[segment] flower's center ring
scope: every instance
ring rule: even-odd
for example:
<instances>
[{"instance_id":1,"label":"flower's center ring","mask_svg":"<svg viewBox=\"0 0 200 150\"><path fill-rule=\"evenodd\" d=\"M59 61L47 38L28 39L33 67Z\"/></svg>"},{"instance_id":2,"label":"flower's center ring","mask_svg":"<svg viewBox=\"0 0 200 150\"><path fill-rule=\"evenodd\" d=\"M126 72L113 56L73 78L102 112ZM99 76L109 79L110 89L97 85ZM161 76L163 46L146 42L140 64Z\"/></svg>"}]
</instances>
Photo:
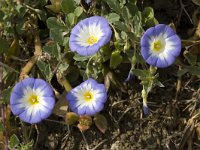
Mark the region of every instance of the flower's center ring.
<instances>
[{"instance_id":1,"label":"flower's center ring","mask_svg":"<svg viewBox=\"0 0 200 150\"><path fill-rule=\"evenodd\" d=\"M39 100L37 95L32 95L29 97L29 101L32 105L40 103L39 102Z\"/></svg>"},{"instance_id":2,"label":"flower's center ring","mask_svg":"<svg viewBox=\"0 0 200 150\"><path fill-rule=\"evenodd\" d=\"M87 101L91 101L93 98L93 94L90 92L85 92L84 95L84 100Z\"/></svg>"},{"instance_id":3,"label":"flower's center ring","mask_svg":"<svg viewBox=\"0 0 200 150\"><path fill-rule=\"evenodd\" d=\"M87 43L90 45L92 45L96 43L97 43L98 40L97 37L96 37L92 35L93 36L91 36L87 39Z\"/></svg>"},{"instance_id":4,"label":"flower's center ring","mask_svg":"<svg viewBox=\"0 0 200 150\"><path fill-rule=\"evenodd\" d=\"M157 41L153 42L153 50L159 52L163 47L163 43L162 45L161 41Z\"/></svg>"}]
</instances>

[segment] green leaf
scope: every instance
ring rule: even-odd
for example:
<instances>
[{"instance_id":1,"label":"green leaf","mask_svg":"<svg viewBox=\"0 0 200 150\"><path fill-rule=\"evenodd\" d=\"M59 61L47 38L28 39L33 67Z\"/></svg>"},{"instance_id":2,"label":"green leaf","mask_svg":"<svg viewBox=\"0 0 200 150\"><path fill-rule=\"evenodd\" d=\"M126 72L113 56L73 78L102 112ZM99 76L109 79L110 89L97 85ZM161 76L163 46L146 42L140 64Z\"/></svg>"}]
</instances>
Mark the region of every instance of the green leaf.
<instances>
[{"instance_id":1,"label":"green leaf","mask_svg":"<svg viewBox=\"0 0 200 150\"><path fill-rule=\"evenodd\" d=\"M111 23L116 23L114 22L119 21L120 17L118 14L114 13L110 13L107 17L108 22Z\"/></svg>"},{"instance_id":2,"label":"green leaf","mask_svg":"<svg viewBox=\"0 0 200 150\"><path fill-rule=\"evenodd\" d=\"M141 77L146 77L149 73L147 70L135 69L131 72L136 76Z\"/></svg>"},{"instance_id":3,"label":"green leaf","mask_svg":"<svg viewBox=\"0 0 200 150\"><path fill-rule=\"evenodd\" d=\"M18 38L14 38L14 39L9 48L6 52L7 53L7 57L11 58L9 57L13 56L18 56L20 49L19 41Z\"/></svg>"},{"instance_id":4,"label":"green leaf","mask_svg":"<svg viewBox=\"0 0 200 150\"><path fill-rule=\"evenodd\" d=\"M115 27L119 29L120 31L129 32L129 28L122 22L119 21L115 22Z\"/></svg>"},{"instance_id":5,"label":"green leaf","mask_svg":"<svg viewBox=\"0 0 200 150\"><path fill-rule=\"evenodd\" d=\"M129 3L127 6L127 8L128 8L131 15L134 16L134 14L137 14L135 13L139 11L137 6L135 6L137 5L133 3ZM136 0L136 1L137 1L138 0Z\"/></svg>"},{"instance_id":6,"label":"green leaf","mask_svg":"<svg viewBox=\"0 0 200 150\"><path fill-rule=\"evenodd\" d=\"M119 65L120 65L123 60L122 56L121 56L119 51L113 51L111 55L110 62L110 66L111 68L115 68Z\"/></svg>"},{"instance_id":7,"label":"green leaf","mask_svg":"<svg viewBox=\"0 0 200 150\"><path fill-rule=\"evenodd\" d=\"M160 81L156 79L154 82L155 84L156 85L160 87L165 87Z\"/></svg>"},{"instance_id":8,"label":"green leaf","mask_svg":"<svg viewBox=\"0 0 200 150\"><path fill-rule=\"evenodd\" d=\"M94 120L93 118L95 124L99 130L103 133L105 133L108 127L107 119L102 115L98 114L94 116Z\"/></svg>"},{"instance_id":9,"label":"green leaf","mask_svg":"<svg viewBox=\"0 0 200 150\"><path fill-rule=\"evenodd\" d=\"M10 149L14 149L15 148L20 144L20 140L18 138L14 133L10 138L9 140L9 144L8 145Z\"/></svg>"},{"instance_id":10,"label":"green leaf","mask_svg":"<svg viewBox=\"0 0 200 150\"><path fill-rule=\"evenodd\" d=\"M177 76L180 77L187 73L188 71L188 70L184 68L185 69L179 70L178 69Z\"/></svg>"},{"instance_id":11,"label":"green leaf","mask_svg":"<svg viewBox=\"0 0 200 150\"><path fill-rule=\"evenodd\" d=\"M68 26L68 27L72 27L75 23L76 16L72 13L69 13L66 18L65 20Z\"/></svg>"},{"instance_id":12,"label":"green leaf","mask_svg":"<svg viewBox=\"0 0 200 150\"><path fill-rule=\"evenodd\" d=\"M129 0L130 4L132 4L136 5L137 4L137 0Z\"/></svg>"},{"instance_id":13,"label":"green leaf","mask_svg":"<svg viewBox=\"0 0 200 150\"><path fill-rule=\"evenodd\" d=\"M74 12L75 16L79 17L83 12L83 7L77 7Z\"/></svg>"},{"instance_id":14,"label":"green leaf","mask_svg":"<svg viewBox=\"0 0 200 150\"><path fill-rule=\"evenodd\" d=\"M68 125L72 125L76 123L77 122L78 122L79 117L76 113L72 112L67 112L65 117L65 121Z\"/></svg>"},{"instance_id":15,"label":"green leaf","mask_svg":"<svg viewBox=\"0 0 200 150\"><path fill-rule=\"evenodd\" d=\"M63 0L51 0L51 5L46 5L45 7L49 9L53 12L55 13L59 13L61 9L61 1Z\"/></svg>"},{"instance_id":16,"label":"green leaf","mask_svg":"<svg viewBox=\"0 0 200 150\"><path fill-rule=\"evenodd\" d=\"M185 67L188 71L190 74L199 76L200 74L200 67L194 66L189 66Z\"/></svg>"},{"instance_id":17,"label":"green leaf","mask_svg":"<svg viewBox=\"0 0 200 150\"><path fill-rule=\"evenodd\" d=\"M99 55L100 53L100 57L102 61L103 62L104 62L110 59L111 53L111 51L108 45L104 46L100 49Z\"/></svg>"},{"instance_id":18,"label":"green leaf","mask_svg":"<svg viewBox=\"0 0 200 150\"><path fill-rule=\"evenodd\" d=\"M37 65L40 70L43 74L45 76L46 80L50 82L50 81L52 78L52 72L50 66L50 64L48 63L46 63L42 61L38 60L37 63Z\"/></svg>"},{"instance_id":19,"label":"green leaf","mask_svg":"<svg viewBox=\"0 0 200 150\"><path fill-rule=\"evenodd\" d=\"M151 18L146 21L146 25L147 27L151 27L156 25L159 24L159 23L156 18L152 17L154 18Z\"/></svg>"},{"instance_id":20,"label":"green leaf","mask_svg":"<svg viewBox=\"0 0 200 150\"><path fill-rule=\"evenodd\" d=\"M47 22L47 27L50 29L61 29L66 30L66 26L65 28L64 24L61 23L58 19L54 17L49 17L51 18L48 18L46 22Z\"/></svg>"},{"instance_id":21,"label":"green leaf","mask_svg":"<svg viewBox=\"0 0 200 150\"><path fill-rule=\"evenodd\" d=\"M142 15L145 19L149 19L154 17L154 11L152 7L145 7L143 13L142 11Z\"/></svg>"},{"instance_id":22,"label":"green leaf","mask_svg":"<svg viewBox=\"0 0 200 150\"><path fill-rule=\"evenodd\" d=\"M60 46L56 43L52 43L54 44L44 46L43 48L44 52L47 52L49 54L53 57L54 57L59 61L61 58L61 51Z\"/></svg>"},{"instance_id":23,"label":"green leaf","mask_svg":"<svg viewBox=\"0 0 200 150\"><path fill-rule=\"evenodd\" d=\"M108 4L110 8L114 10L116 13L120 15L121 14L121 10L119 2L116 0L105 0L107 4Z\"/></svg>"},{"instance_id":24,"label":"green leaf","mask_svg":"<svg viewBox=\"0 0 200 150\"><path fill-rule=\"evenodd\" d=\"M192 54L192 53L188 51L184 51L184 56L187 60L190 65L194 66L196 64L197 60L197 56Z\"/></svg>"},{"instance_id":25,"label":"green leaf","mask_svg":"<svg viewBox=\"0 0 200 150\"><path fill-rule=\"evenodd\" d=\"M58 71L62 74L68 69L69 65L66 61L65 63L60 64L58 68Z\"/></svg>"},{"instance_id":26,"label":"green leaf","mask_svg":"<svg viewBox=\"0 0 200 150\"><path fill-rule=\"evenodd\" d=\"M64 40L64 36L62 30L58 29L51 29L50 32L50 38L55 41L62 45L63 45Z\"/></svg>"},{"instance_id":27,"label":"green leaf","mask_svg":"<svg viewBox=\"0 0 200 150\"><path fill-rule=\"evenodd\" d=\"M81 0L74 0L76 3L77 4L79 5L81 2Z\"/></svg>"},{"instance_id":28,"label":"green leaf","mask_svg":"<svg viewBox=\"0 0 200 150\"><path fill-rule=\"evenodd\" d=\"M4 128L3 124L4 123L0 122L0 132L3 132Z\"/></svg>"},{"instance_id":29,"label":"green leaf","mask_svg":"<svg viewBox=\"0 0 200 150\"><path fill-rule=\"evenodd\" d=\"M3 89L2 94L3 101L6 105L8 102L9 104L10 96L12 89L10 86L9 88Z\"/></svg>"},{"instance_id":30,"label":"green leaf","mask_svg":"<svg viewBox=\"0 0 200 150\"><path fill-rule=\"evenodd\" d=\"M142 22L142 15L140 11L136 12L132 20L134 22L132 23L134 28L134 33L136 37L141 37L142 33L143 33Z\"/></svg>"},{"instance_id":31,"label":"green leaf","mask_svg":"<svg viewBox=\"0 0 200 150\"><path fill-rule=\"evenodd\" d=\"M75 0L63 0L61 4L61 7L64 13L66 13L66 14L74 12L74 11L76 7L74 1Z\"/></svg>"},{"instance_id":32,"label":"green leaf","mask_svg":"<svg viewBox=\"0 0 200 150\"><path fill-rule=\"evenodd\" d=\"M0 54L4 52L9 49L9 44L7 40L0 38L0 44L1 42L0 47Z\"/></svg>"},{"instance_id":33,"label":"green leaf","mask_svg":"<svg viewBox=\"0 0 200 150\"><path fill-rule=\"evenodd\" d=\"M122 5L123 3L123 6L126 2L126 0L119 0Z\"/></svg>"},{"instance_id":34,"label":"green leaf","mask_svg":"<svg viewBox=\"0 0 200 150\"><path fill-rule=\"evenodd\" d=\"M132 17L130 13L128 8L126 7L125 6L122 10L122 17L125 21L127 25L129 23L129 19Z\"/></svg>"},{"instance_id":35,"label":"green leaf","mask_svg":"<svg viewBox=\"0 0 200 150\"><path fill-rule=\"evenodd\" d=\"M3 19L4 15L5 15L3 11L0 10L0 22L1 22L5 21Z\"/></svg>"},{"instance_id":36,"label":"green leaf","mask_svg":"<svg viewBox=\"0 0 200 150\"><path fill-rule=\"evenodd\" d=\"M82 56L78 54L75 54L73 58L73 59L77 61L81 61L81 62L89 59L91 57L89 56Z\"/></svg>"}]
</instances>

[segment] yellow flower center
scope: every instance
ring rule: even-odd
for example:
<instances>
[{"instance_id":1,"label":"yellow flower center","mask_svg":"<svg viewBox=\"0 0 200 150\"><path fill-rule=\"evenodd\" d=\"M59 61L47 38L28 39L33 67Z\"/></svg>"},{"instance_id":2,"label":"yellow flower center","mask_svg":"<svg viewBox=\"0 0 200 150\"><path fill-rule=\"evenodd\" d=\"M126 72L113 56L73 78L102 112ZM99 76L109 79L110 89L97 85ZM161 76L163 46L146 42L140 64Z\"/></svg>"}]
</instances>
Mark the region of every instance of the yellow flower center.
<instances>
[{"instance_id":1,"label":"yellow flower center","mask_svg":"<svg viewBox=\"0 0 200 150\"><path fill-rule=\"evenodd\" d=\"M163 43L162 45L161 41L158 40L158 41L153 42L152 44L152 48L153 50L159 52L163 47Z\"/></svg>"},{"instance_id":2,"label":"yellow flower center","mask_svg":"<svg viewBox=\"0 0 200 150\"><path fill-rule=\"evenodd\" d=\"M96 37L92 36L91 36L87 39L87 43L91 45L95 44L98 40Z\"/></svg>"},{"instance_id":3,"label":"yellow flower center","mask_svg":"<svg viewBox=\"0 0 200 150\"><path fill-rule=\"evenodd\" d=\"M91 101L93 98L93 94L90 92L85 92L84 95L84 100L87 101Z\"/></svg>"},{"instance_id":4,"label":"yellow flower center","mask_svg":"<svg viewBox=\"0 0 200 150\"><path fill-rule=\"evenodd\" d=\"M38 96L36 95L32 95L29 97L29 101L32 105L37 104L39 103Z\"/></svg>"}]
</instances>

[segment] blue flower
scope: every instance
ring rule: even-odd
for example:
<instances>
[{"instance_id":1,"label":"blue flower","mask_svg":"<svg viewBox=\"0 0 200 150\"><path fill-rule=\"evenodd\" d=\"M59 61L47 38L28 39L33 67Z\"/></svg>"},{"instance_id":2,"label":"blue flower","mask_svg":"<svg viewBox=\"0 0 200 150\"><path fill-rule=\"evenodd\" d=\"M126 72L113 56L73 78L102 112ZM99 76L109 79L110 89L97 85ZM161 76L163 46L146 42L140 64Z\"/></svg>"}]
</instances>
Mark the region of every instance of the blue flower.
<instances>
[{"instance_id":1,"label":"blue flower","mask_svg":"<svg viewBox=\"0 0 200 150\"><path fill-rule=\"evenodd\" d=\"M91 116L94 115L102 110L107 99L107 95L105 86L103 85L105 84L99 84L93 79L89 79L82 83L78 86L73 89L67 94L66 98L72 111L79 115L87 115Z\"/></svg>"},{"instance_id":2,"label":"blue flower","mask_svg":"<svg viewBox=\"0 0 200 150\"><path fill-rule=\"evenodd\" d=\"M91 3L92 0L86 0L84 1L88 4Z\"/></svg>"},{"instance_id":3,"label":"blue flower","mask_svg":"<svg viewBox=\"0 0 200 150\"><path fill-rule=\"evenodd\" d=\"M51 115L53 108L55 104L55 100L53 91L49 84L43 80L42 79L26 78L15 85L11 94L10 100L11 110L13 114L19 116L19 118L25 122L33 124L33 123L37 123L43 121L41 120L45 119Z\"/></svg>"},{"instance_id":4,"label":"blue flower","mask_svg":"<svg viewBox=\"0 0 200 150\"><path fill-rule=\"evenodd\" d=\"M69 46L71 50L71 51L76 52L81 55L83 56L87 56L94 55L99 49L110 41L112 33L111 29L107 21L104 17L98 16L92 16L94 17L87 18L81 21L72 29L71 34L69 40Z\"/></svg>"},{"instance_id":5,"label":"blue flower","mask_svg":"<svg viewBox=\"0 0 200 150\"><path fill-rule=\"evenodd\" d=\"M181 51L181 41L179 37L174 31L172 28L167 25L161 24L159 24L154 27L149 28L144 34L141 39L141 53L146 62L151 65L156 67L161 68L167 67L173 64L176 58L177 57L178 57Z\"/></svg>"},{"instance_id":6,"label":"blue flower","mask_svg":"<svg viewBox=\"0 0 200 150\"><path fill-rule=\"evenodd\" d=\"M143 103L143 111L145 115L149 115L150 114L150 110L148 106L146 106L148 105Z\"/></svg>"}]
</instances>

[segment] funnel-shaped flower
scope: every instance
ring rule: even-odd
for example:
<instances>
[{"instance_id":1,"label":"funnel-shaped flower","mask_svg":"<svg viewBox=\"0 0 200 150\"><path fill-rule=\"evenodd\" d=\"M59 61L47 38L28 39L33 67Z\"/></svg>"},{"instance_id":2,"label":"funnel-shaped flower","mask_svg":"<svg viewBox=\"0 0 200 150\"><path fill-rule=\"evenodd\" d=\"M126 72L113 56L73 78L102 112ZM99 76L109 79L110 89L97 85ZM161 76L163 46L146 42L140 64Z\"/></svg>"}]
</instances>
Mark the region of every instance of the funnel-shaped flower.
<instances>
[{"instance_id":1,"label":"funnel-shaped flower","mask_svg":"<svg viewBox=\"0 0 200 150\"><path fill-rule=\"evenodd\" d=\"M181 51L181 41L179 37L174 31L172 28L167 25L161 24L159 24L154 27L149 28L144 34L142 38L141 39L141 53L146 62L151 65L156 67L161 68L167 67L173 64L176 58L177 57L178 57Z\"/></svg>"},{"instance_id":2,"label":"funnel-shaped flower","mask_svg":"<svg viewBox=\"0 0 200 150\"><path fill-rule=\"evenodd\" d=\"M67 95L66 98L72 111L78 114L79 115L94 115L102 110L107 99L107 95L105 86L103 85L105 84L99 84L93 79L89 79L84 82L70 91Z\"/></svg>"},{"instance_id":3,"label":"funnel-shaped flower","mask_svg":"<svg viewBox=\"0 0 200 150\"><path fill-rule=\"evenodd\" d=\"M98 16L92 16L94 17L87 18L81 21L72 29L71 34L69 40L69 46L72 52L73 51L74 51L81 55L86 56L94 55L100 48L101 47L108 43L110 40L112 33L111 29L107 21L104 17Z\"/></svg>"},{"instance_id":4,"label":"funnel-shaped flower","mask_svg":"<svg viewBox=\"0 0 200 150\"><path fill-rule=\"evenodd\" d=\"M55 104L55 100L54 96L53 91L49 84L43 80L42 79L26 78L15 85L11 94L10 100L11 110L14 115L18 115L21 120L28 123L37 123L50 116L51 113Z\"/></svg>"}]
</instances>

